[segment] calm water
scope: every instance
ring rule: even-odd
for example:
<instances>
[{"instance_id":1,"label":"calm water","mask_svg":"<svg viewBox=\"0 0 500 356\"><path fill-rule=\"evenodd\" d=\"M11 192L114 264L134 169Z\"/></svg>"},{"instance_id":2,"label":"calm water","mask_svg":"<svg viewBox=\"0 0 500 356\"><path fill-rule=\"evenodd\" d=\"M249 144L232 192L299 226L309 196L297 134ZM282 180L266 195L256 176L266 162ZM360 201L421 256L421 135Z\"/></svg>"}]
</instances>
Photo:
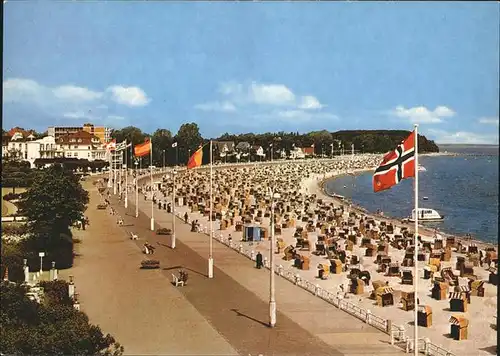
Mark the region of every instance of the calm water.
<instances>
[{"instance_id":1,"label":"calm water","mask_svg":"<svg viewBox=\"0 0 500 356\"><path fill-rule=\"evenodd\" d=\"M498 239L498 190L499 182L498 171L499 167L498 154L498 146L447 146L441 145L439 150L460 153L460 156L419 157L419 163L426 168L427 172L419 172L419 207L435 209L445 217L444 221L436 223L425 223L426 226L435 226L444 232L462 235L469 233L475 238L480 240L497 243ZM379 208L386 215L401 218L409 216L414 207L413 196L413 179L408 179L387 191L374 193L372 187L372 172L355 177L347 176L329 181L326 185L326 191L340 194L352 199L355 204L360 205L373 213ZM429 200L422 200L425 195Z\"/></svg>"}]
</instances>

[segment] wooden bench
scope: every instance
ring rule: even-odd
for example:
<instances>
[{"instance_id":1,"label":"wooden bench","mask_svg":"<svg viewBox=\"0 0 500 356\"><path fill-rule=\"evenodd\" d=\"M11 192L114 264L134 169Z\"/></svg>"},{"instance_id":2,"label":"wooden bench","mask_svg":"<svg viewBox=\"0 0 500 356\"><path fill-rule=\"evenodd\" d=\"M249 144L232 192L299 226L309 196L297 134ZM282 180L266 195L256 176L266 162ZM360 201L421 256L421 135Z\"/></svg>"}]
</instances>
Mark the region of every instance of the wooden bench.
<instances>
[{"instance_id":1,"label":"wooden bench","mask_svg":"<svg viewBox=\"0 0 500 356\"><path fill-rule=\"evenodd\" d=\"M130 232L131 238L133 240L138 240L139 239L137 235L132 232Z\"/></svg>"},{"instance_id":2,"label":"wooden bench","mask_svg":"<svg viewBox=\"0 0 500 356\"><path fill-rule=\"evenodd\" d=\"M176 287L180 286L184 286L184 281L180 280L175 274L172 274L172 284L176 286Z\"/></svg>"}]
</instances>

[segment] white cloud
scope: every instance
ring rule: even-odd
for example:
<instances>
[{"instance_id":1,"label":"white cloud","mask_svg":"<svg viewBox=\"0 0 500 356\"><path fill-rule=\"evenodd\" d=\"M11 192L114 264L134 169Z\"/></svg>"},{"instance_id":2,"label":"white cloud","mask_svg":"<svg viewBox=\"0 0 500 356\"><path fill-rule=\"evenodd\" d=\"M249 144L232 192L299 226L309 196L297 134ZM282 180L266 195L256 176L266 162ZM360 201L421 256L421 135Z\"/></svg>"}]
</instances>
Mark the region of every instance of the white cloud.
<instances>
[{"instance_id":1,"label":"white cloud","mask_svg":"<svg viewBox=\"0 0 500 356\"><path fill-rule=\"evenodd\" d=\"M226 101L224 102L211 102L203 104L199 104L195 106L196 109L204 111L228 112L233 112L237 111L235 105L230 102Z\"/></svg>"},{"instance_id":2,"label":"white cloud","mask_svg":"<svg viewBox=\"0 0 500 356\"><path fill-rule=\"evenodd\" d=\"M52 91L55 97L63 100L74 101L90 101L98 99L103 96L103 92L96 92L83 87L79 87L70 85L63 85L65 86L60 86L53 89Z\"/></svg>"},{"instance_id":3,"label":"white cloud","mask_svg":"<svg viewBox=\"0 0 500 356\"><path fill-rule=\"evenodd\" d=\"M137 87L110 86L107 91L111 92L112 98L117 103L132 107L139 106L143 106L147 105L150 101L145 92L141 88Z\"/></svg>"},{"instance_id":4,"label":"white cloud","mask_svg":"<svg viewBox=\"0 0 500 356\"><path fill-rule=\"evenodd\" d=\"M324 107L319 101L316 97L308 95L309 96L303 96L302 99L301 103L299 104L299 108L302 109L320 109Z\"/></svg>"},{"instance_id":5,"label":"white cloud","mask_svg":"<svg viewBox=\"0 0 500 356\"><path fill-rule=\"evenodd\" d=\"M472 132L462 131L454 132L450 132L442 130L429 129L428 132L434 141L439 144L498 144L499 140L498 133L492 134L480 134Z\"/></svg>"},{"instance_id":6,"label":"white cloud","mask_svg":"<svg viewBox=\"0 0 500 356\"><path fill-rule=\"evenodd\" d=\"M403 106L397 106L391 113L396 116L400 118L408 119L411 123L439 123L443 121L442 119L447 117L451 117L455 115L455 112L451 109L445 106L438 106L432 111L423 106L413 107L408 109Z\"/></svg>"},{"instance_id":7,"label":"white cloud","mask_svg":"<svg viewBox=\"0 0 500 356\"><path fill-rule=\"evenodd\" d=\"M499 126L499 119L497 116L496 118L492 117L483 117L478 120L479 123L488 125L492 125Z\"/></svg>"},{"instance_id":8,"label":"white cloud","mask_svg":"<svg viewBox=\"0 0 500 356\"><path fill-rule=\"evenodd\" d=\"M249 92L250 100L255 103L260 104L280 105L293 104L295 100L295 96L293 92L288 88L284 85L280 84L259 84L254 82L250 85Z\"/></svg>"},{"instance_id":9,"label":"white cloud","mask_svg":"<svg viewBox=\"0 0 500 356\"><path fill-rule=\"evenodd\" d=\"M111 94L111 99L117 103L129 106L143 106L149 103L150 100L142 89L137 87L109 86L104 92L92 90L88 88L72 85L63 85L55 87L50 87L42 85L33 80L18 78L7 79L3 82L4 102L32 103L43 106L51 106L55 105L64 106L95 102L98 108L108 108L104 102L109 99L105 94L107 92Z\"/></svg>"}]
</instances>

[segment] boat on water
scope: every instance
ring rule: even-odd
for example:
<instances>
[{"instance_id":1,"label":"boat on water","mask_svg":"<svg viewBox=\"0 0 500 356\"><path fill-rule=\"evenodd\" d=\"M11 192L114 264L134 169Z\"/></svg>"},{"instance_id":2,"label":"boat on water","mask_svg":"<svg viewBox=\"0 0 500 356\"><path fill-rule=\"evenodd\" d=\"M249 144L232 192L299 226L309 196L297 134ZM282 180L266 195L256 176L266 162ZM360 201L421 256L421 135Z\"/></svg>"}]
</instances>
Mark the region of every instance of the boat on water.
<instances>
[{"instance_id":1,"label":"boat on water","mask_svg":"<svg viewBox=\"0 0 500 356\"><path fill-rule=\"evenodd\" d=\"M423 172L427 171L425 167L421 165L418 165L418 170L419 172Z\"/></svg>"},{"instance_id":2,"label":"boat on water","mask_svg":"<svg viewBox=\"0 0 500 356\"><path fill-rule=\"evenodd\" d=\"M425 208L419 208L418 211L418 218L419 222L432 222L441 221L444 219L444 215L440 215L436 210ZM412 210L412 215L407 219L411 222L415 222L415 209Z\"/></svg>"}]
</instances>

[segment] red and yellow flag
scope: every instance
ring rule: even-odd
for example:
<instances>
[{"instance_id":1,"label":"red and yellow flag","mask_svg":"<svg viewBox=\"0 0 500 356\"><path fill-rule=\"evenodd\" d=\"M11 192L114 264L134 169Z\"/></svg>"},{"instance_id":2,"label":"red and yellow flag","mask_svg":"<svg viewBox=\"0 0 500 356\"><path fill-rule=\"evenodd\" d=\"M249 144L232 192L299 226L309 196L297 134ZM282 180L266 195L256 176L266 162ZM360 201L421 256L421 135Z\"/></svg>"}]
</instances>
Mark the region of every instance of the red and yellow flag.
<instances>
[{"instance_id":1,"label":"red and yellow flag","mask_svg":"<svg viewBox=\"0 0 500 356\"><path fill-rule=\"evenodd\" d=\"M200 147L198 150L193 153L188 162L187 167L188 169L195 168L201 166L202 162L203 154L203 147Z\"/></svg>"},{"instance_id":2,"label":"red and yellow flag","mask_svg":"<svg viewBox=\"0 0 500 356\"><path fill-rule=\"evenodd\" d=\"M140 157L150 154L151 150L151 142L152 141L148 140L143 143L135 146L134 148L134 152L135 156Z\"/></svg>"}]
</instances>

